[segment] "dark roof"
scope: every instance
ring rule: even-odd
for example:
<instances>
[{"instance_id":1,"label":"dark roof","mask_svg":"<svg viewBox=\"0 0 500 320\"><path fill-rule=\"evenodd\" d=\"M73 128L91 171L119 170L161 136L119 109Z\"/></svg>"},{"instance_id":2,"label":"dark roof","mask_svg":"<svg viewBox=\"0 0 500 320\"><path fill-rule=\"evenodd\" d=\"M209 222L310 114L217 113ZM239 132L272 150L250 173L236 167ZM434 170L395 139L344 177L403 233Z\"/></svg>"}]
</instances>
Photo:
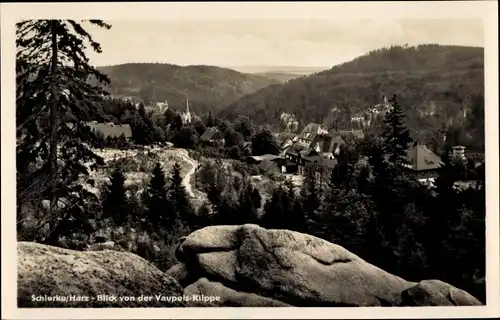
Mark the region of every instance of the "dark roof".
<instances>
[{"instance_id":1,"label":"dark roof","mask_svg":"<svg viewBox=\"0 0 500 320\"><path fill-rule=\"evenodd\" d=\"M268 160L263 160L262 162L258 164L258 168L263 171L265 172L273 168L273 166L277 168L278 167L276 163L274 161Z\"/></svg>"},{"instance_id":2,"label":"dark roof","mask_svg":"<svg viewBox=\"0 0 500 320\"><path fill-rule=\"evenodd\" d=\"M407 158L411 166L411 169L419 171L424 170L431 170L440 168L443 164L439 156L438 156L424 145L418 144L409 149Z\"/></svg>"},{"instance_id":3,"label":"dark roof","mask_svg":"<svg viewBox=\"0 0 500 320\"><path fill-rule=\"evenodd\" d=\"M342 130L338 132L340 133L338 134L345 136L349 136L349 135L359 139L363 139L364 138L364 134L362 130Z\"/></svg>"},{"instance_id":4,"label":"dark roof","mask_svg":"<svg viewBox=\"0 0 500 320\"><path fill-rule=\"evenodd\" d=\"M296 144L294 145L293 145L289 148L286 150L285 154L298 155L300 154L298 153L306 148L302 145Z\"/></svg>"},{"instance_id":5,"label":"dark roof","mask_svg":"<svg viewBox=\"0 0 500 320\"><path fill-rule=\"evenodd\" d=\"M326 153L333 153L334 151L335 144L337 144L337 146L344 145L345 145L345 143L343 139L342 139L340 135L333 135L327 134L329 135L316 135L310 146L315 149L317 143L319 145L320 149L321 152Z\"/></svg>"},{"instance_id":6,"label":"dark roof","mask_svg":"<svg viewBox=\"0 0 500 320\"><path fill-rule=\"evenodd\" d=\"M200 139L204 141L208 141L214 139L222 139L223 137L221 132L215 127L209 127L211 128L207 128L200 138Z\"/></svg>"},{"instance_id":7,"label":"dark roof","mask_svg":"<svg viewBox=\"0 0 500 320\"><path fill-rule=\"evenodd\" d=\"M301 158L306 158L309 154L312 151L308 149L304 149L304 150L299 151L299 154Z\"/></svg>"},{"instance_id":8,"label":"dark roof","mask_svg":"<svg viewBox=\"0 0 500 320\"><path fill-rule=\"evenodd\" d=\"M312 141L318 133L322 127L320 124L314 123L309 123L302 131L298 137L299 139L310 140Z\"/></svg>"},{"instance_id":9,"label":"dark roof","mask_svg":"<svg viewBox=\"0 0 500 320\"><path fill-rule=\"evenodd\" d=\"M126 138L132 137L132 132L131 128L129 124L123 124L121 125L110 122L106 123L100 123L93 121L86 124L94 131L100 132L105 137L118 137L123 134Z\"/></svg>"},{"instance_id":10,"label":"dark roof","mask_svg":"<svg viewBox=\"0 0 500 320\"><path fill-rule=\"evenodd\" d=\"M281 133L277 133L276 136L278 140L279 143L281 144L285 142L289 139L293 139L296 135L297 136L295 133L285 132L279 132Z\"/></svg>"},{"instance_id":11,"label":"dark roof","mask_svg":"<svg viewBox=\"0 0 500 320\"><path fill-rule=\"evenodd\" d=\"M319 155L314 155L316 156L305 157L304 159L312 163L316 163L321 166L323 167L334 168L337 163L336 160L332 159L325 159L323 156Z\"/></svg>"}]
</instances>

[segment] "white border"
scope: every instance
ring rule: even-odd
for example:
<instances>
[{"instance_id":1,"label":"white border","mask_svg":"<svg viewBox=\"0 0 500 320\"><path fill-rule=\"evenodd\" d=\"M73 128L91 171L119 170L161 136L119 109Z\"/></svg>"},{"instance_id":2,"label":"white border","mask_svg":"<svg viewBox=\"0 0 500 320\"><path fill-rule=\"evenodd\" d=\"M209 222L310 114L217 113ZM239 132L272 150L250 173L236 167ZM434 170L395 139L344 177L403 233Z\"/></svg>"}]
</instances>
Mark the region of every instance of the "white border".
<instances>
[{"instance_id":1,"label":"white border","mask_svg":"<svg viewBox=\"0 0 500 320\"><path fill-rule=\"evenodd\" d=\"M499 212L498 197L499 193L498 176L499 153L498 128L498 7L497 1L457 2L348 2L341 3L327 2L295 2L195 3L17 3L1 4L1 74L2 190L2 319L65 319L69 318L92 319L146 318L150 319L171 318L181 319L194 318L284 318L290 319L303 318L427 318L493 317L500 315L499 272ZM479 307L370 308L252 308L119 309L18 309L16 305L16 292L15 161L15 81L14 64L15 60L14 21L32 18L56 18L122 20L205 19L268 19L314 18L340 19L369 18L373 19L404 18L435 18L442 19L465 18L483 18L485 31L485 94L486 112L485 123L486 129L487 219L487 244L487 306Z\"/></svg>"}]
</instances>

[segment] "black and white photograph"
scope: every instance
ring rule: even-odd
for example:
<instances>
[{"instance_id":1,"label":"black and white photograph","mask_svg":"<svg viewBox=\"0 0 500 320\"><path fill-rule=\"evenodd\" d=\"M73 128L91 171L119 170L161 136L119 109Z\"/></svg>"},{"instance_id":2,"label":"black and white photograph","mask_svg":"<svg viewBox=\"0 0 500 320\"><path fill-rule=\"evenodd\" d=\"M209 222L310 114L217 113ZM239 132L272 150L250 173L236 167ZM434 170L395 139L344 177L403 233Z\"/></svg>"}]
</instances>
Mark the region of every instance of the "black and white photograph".
<instances>
[{"instance_id":1,"label":"black and white photograph","mask_svg":"<svg viewBox=\"0 0 500 320\"><path fill-rule=\"evenodd\" d=\"M2 53L2 66L12 60L8 88L2 71L2 96L10 87L8 106L2 97L2 126L9 121L9 138L2 128L2 202L9 201L9 211L2 206L2 223L8 214L11 236L5 246L12 252L13 308L42 313L61 308L61 316L72 317L70 308L136 308L120 314L147 317L146 308L173 308L178 319L188 308L208 317L214 309L238 308L240 313L260 309L304 315L318 307L352 311L359 307L455 307L494 308L498 290L498 245L498 65L487 65L486 59L498 61L497 43L491 38L491 13L450 16L449 11L472 3L438 3L432 16L432 3L421 2L422 15L402 14L402 5L386 3L387 17L381 9L355 16L360 7L369 12L375 3L356 3L344 11L341 3L302 3L305 9L328 4L333 16L285 15L299 4L273 3L278 15L265 14L268 3L211 3L196 4L124 3L129 13L113 16L97 3L76 3L68 10L65 4L36 4L37 8L61 8L45 15L23 4L2 4L2 20L10 11L16 17L2 23L2 39L8 33L4 26L8 23L12 48ZM166 12L184 5L185 11L208 11L184 18L181 10ZM485 13L498 5L474 1ZM13 162L4 168L4 156Z\"/></svg>"}]
</instances>

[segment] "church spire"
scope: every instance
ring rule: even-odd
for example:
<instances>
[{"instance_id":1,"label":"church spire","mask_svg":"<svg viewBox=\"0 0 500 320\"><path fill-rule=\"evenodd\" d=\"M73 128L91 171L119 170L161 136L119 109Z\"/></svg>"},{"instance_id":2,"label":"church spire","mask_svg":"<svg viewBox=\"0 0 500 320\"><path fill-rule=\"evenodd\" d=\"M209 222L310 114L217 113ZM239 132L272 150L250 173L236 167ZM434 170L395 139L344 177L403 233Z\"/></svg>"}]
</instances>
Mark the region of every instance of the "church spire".
<instances>
[{"instance_id":1,"label":"church spire","mask_svg":"<svg viewBox=\"0 0 500 320\"><path fill-rule=\"evenodd\" d=\"M190 124L191 122L191 115L189 109L189 103L187 91L186 91L185 95L186 99L186 109L184 113L182 115L183 120L184 124Z\"/></svg>"}]
</instances>

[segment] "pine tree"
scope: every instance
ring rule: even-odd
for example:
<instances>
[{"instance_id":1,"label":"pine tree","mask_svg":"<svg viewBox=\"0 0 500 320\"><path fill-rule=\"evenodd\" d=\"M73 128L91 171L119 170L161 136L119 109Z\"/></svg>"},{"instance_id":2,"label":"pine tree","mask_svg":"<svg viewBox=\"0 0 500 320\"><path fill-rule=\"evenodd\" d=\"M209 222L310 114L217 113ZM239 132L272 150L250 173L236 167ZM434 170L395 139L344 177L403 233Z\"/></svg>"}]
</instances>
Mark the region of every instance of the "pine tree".
<instances>
[{"instance_id":1,"label":"pine tree","mask_svg":"<svg viewBox=\"0 0 500 320\"><path fill-rule=\"evenodd\" d=\"M300 232L305 230L305 224L306 220L304 211L299 200L296 197L293 184L291 181L287 180L283 185L279 185L273 192L270 199L264 204L264 214L261 223L263 227L270 228L294 230Z\"/></svg>"},{"instance_id":2,"label":"pine tree","mask_svg":"<svg viewBox=\"0 0 500 320\"><path fill-rule=\"evenodd\" d=\"M301 232L305 230L305 226L306 220L304 211L295 191L295 187L291 179L287 179L284 183L284 190L286 195L285 204L285 208L288 212L288 217L287 221L288 229Z\"/></svg>"},{"instance_id":3,"label":"pine tree","mask_svg":"<svg viewBox=\"0 0 500 320\"><path fill-rule=\"evenodd\" d=\"M435 189L439 196L444 199L448 198L455 193L453 187L455 183L458 179L457 171L449 154L446 151L441 157L443 164L438 171L438 176L435 182ZM448 201L444 201L443 203L448 203Z\"/></svg>"},{"instance_id":4,"label":"pine tree","mask_svg":"<svg viewBox=\"0 0 500 320\"><path fill-rule=\"evenodd\" d=\"M273 192L270 198L266 202L264 206L264 213L261 220L261 224L264 228L273 229L286 229L287 213L284 207L284 199L285 192L280 184Z\"/></svg>"},{"instance_id":5,"label":"pine tree","mask_svg":"<svg viewBox=\"0 0 500 320\"><path fill-rule=\"evenodd\" d=\"M237 224L256 223L258 218L257 211L260 206L260 202L256 204L256 200L260 201L260 195L257 189L253 187L250 181L246 181L239 196L239 200L238 205L239 205L238 212L238 219Z\"/></svg>"},{"instance_id":6,"label":"pine tree","mask_svg":"<svg viewBox=\"0 0 500 320\"><path fill-rule=\"evenodd\" d=\"M190 224L191 227L196 230L211 225L214 218L211 212L208 204L204 202L198 209L197 212L196 216L192 216L192 218Z\"/></svg>"},{"instance_id":7,"label":"pine tree","mask_svg":"<svg viewBox=\"0 0 500 320\"><path fill-rule=\"evenodd\" d=\"M384 139L384 151L387 156L390 163L400 166L401 165L408 164L407 156L408 150L412 141L409 131L405 125L404 120L405 116L402 107L396 102L396 94L389 101L391 104L391 110L385 115L384 126L385 126L383 135Z\"/></svg>"},{"instance_id":8,"label":"pine tree","mask_svg":"<svg viewBox=\"0 0 500 320\"><path fill-rule=\"evenodd\" d=\"M207 118L206 128L207 127L213 127L214 125L214 121L212 115L213 114L209 111Z\"/></svg>"},{"instance_id":9,"label":"pine tree","mask_svg":"<svg viewBox=\"0 0 500 320\"><path fill-rule=\"evenodd\" d=\"M165 175L161 166L160 163L157 162L152 172L152 177L148 186L146 196L145 202L148 212L148 219L154 230L157 231L161 228L171 229L173 223L175 219L172 215L172 209L168 200Z\"/></svg>"},{"instance_id":10,"label":"pine tree","mask_svg":"<svg viewBox=\"0 0 500 320\"><path fill-rule=\"evenodd\" d=\"M182 118L180 114L176 114L170 127L172 130L177 131L181 130L183 127L183 122Z\"/></svg>"},{"instance_id":11,"label":"pine tree","mask_svg":"<svg viewBox=\"0 0 500 320\"><path fill-rule=\"evenodd\" d=\"M200 120L196 120L194 124L194 128L198 134L199 136L203 135L207 128L204 123Z\"/></svg>"},{"instance_id":12,"label":"pine tree","mask_svg":"<svg viewBox=\"0 0 500 320\"><path fill-rule=\"evenodd\" d=\"M276 139L273 135L269 130L263 130L252 137L252 149L253 155L259 156L265 154L271 154L276 155L280 153L280 148Z\"/></svg>"},{"instance_id":13,"label":"pine tree","mask_svg":"<svg viewBox=\"0 0 500 320\"><path fill-rule=\"evenodd\" d=\"M16 73L17 91L16 108L17 136L23 138L17 149L18 164L21 175L30 176L20 181L32 181L26 185L20 185L21 196L35 184L38 192L37 199L50 198L50 208L48 216L41 220L48 221L52 233L59 229L56 225L63 222L71 216L58 209L56 205L62 197L69 204L68 208L85 207L87 200L76 192L81 176L88 175L88 169L82 164L88 162L102 163L102 159L92 152L89 147L93 134L84 122L102 116L99 106L105 93L101 87L89 84L88 80L93 78L99 82L108 83L109 79L90 64L84 51L88 44L99 54L102 48L84 28L81 24L73 20L29 20L16 23ZM91 25L108 29L112 26L99 20L88 20ZM58 239L58 235L50 234L48 239Z\"/></svg>"},{"instance_id":14,"label":"pine tree","mask_svg":"<svg viewBox=\"0 0 500 320\"><path fill-rule=\"evenodd\" d=\"M131 127L134 141L136 144L143 145L151 144L154 138L154 133L150 130L145 122L143 117L141 117L139 113L136 113L133 119L132 120Z\"/></svg>"},{"instance_id":15,"label":"pine tree","mask_svg":"<svg viewBox=\"0 0 500 320\"><path fill-rule=\"evenodd\" d=\"M306 175L304 181L304 185L300 193L300 200L307 220L308 219L314 219L315 214L316 210L320 207L321 203L321 193L318 186L313 168L308 166L306 169Z\"/></svg>"},{"instance_id":16,"label":"pine tree","mask_svg":"<svg viewBox=\"0 0 500 320\"><path fill-rule=\"evenodd\" d=\"M191 205L189 197L182 182L182 179L180 174L181 170L180 165L176 162L173 167L173 168L170 180L169 200L172 205L175 218L179 221L185 222L193 213L193 209Z\"/></svg>"},{"instance_id":17,"label":"pine tree","mask_svg":"<svg viewBox=\"0 0 500 320\"><path fill-rule=\"evenodd\" d=\"M112 173L110 177L110 184L107 188L104 199L103 204L103 217L112 219L115 224L119 226L126 222L129 216L129 207L127 201L125 186L125 178L124 174L121 169L122 168L117 167Z\"/></svg>"}]
</instances>

